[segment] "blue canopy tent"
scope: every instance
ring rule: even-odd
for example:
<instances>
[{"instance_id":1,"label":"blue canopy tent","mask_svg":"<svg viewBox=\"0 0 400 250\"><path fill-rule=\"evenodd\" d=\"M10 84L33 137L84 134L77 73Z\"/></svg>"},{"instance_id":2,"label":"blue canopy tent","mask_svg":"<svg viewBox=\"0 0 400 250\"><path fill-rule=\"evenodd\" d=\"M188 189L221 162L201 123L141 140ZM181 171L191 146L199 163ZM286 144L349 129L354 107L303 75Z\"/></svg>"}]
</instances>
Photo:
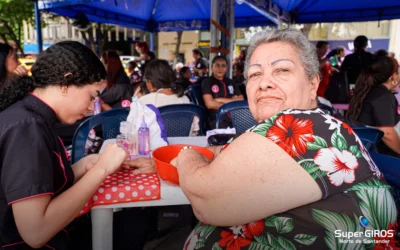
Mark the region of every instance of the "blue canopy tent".
<instances>
[{"instance_id":1,"label":"blue canopy tent","mask_svg":"<svg viewBox=\"0 0 400 250\"><path fill-rule=\"evenodd\" d=\"M325 0L273 0L278 6L292 14L292 21L299 23L311 23L334 22L346 22L369 21L373 21L397 19L400 19L400 0L394 0L335 0L331 1Z\"/></svg>"},{"instance_id":2,"label":"blue canopy tent","mask_svg":"<svg viewBox=\"0 0 400 250\"><path fill-rule=\"evenodd\" d=\"M71 18L75 17L78 12L84 12L91 22L108 23L150 32L192 30L210 30L211 0L147 0L145 1L135 0L43 0L39 2L39 10L54 13ZM259 12L255 10L248 5L235 3L235 27L264 26L276 24Z\"/></svg>"}]
</instances>

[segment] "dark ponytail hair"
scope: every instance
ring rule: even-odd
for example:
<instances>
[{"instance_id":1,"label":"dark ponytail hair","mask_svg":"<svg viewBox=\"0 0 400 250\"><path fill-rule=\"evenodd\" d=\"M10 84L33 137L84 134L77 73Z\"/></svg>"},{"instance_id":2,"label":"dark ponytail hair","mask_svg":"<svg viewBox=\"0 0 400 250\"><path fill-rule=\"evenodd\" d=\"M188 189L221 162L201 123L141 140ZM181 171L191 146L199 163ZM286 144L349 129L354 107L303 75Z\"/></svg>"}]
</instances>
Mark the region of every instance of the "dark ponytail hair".
<instances>
[{"instance_id":1,"label":"dark ponytail hair","mask_svg":"<svg viewBox=\"0 0 400 250\"><path fill-rule=\"evenodd\" d=\"M155 59L147 64L145 69L144 76L145 79L150 81L157 90L163 88L171 88L172 92L178 96L178 97L182 97L184 95L184 91L182 87L175 83L176 79L176 75L167 61L159 59Z\"/></svg>"},{"instance_id":2,"label":"dark ponytail hair","mask_svg":"<svg viewBox=\"0 0 400 250\"><path fill-rule=\"evenodd\" d=\"M37 88L45 88L49 86L82 86L105 80L107 76L104 66L99 59L89 48L78 42L72 41L65 41L53 45L41 53L31 70L32 77L25 76L21 77L13 77L0 87L0 112L12 104L23 98Z\"/></svg>"},{"instance_id":3,"label":"dark ponytail hair","mask_svg":"<svg viewBox=\"0 0 400 250\"><path fill-rule=\"evenodd\" d=\"M6 62L9 55L13 49L12 48L9 44L4 43L0 43L0 88L5 81L6 81L8 72L7 73Z\"/></svg>"},{"instance_id":4,"label":"dark ponytail hair","mask_svg":"<svg viewBox=\"0 0 400 250\"><path fill-rule=\"evenodd\" d=\"M388 57L382 57L360 74L360 75L357 79L354 91L354 95L350 102L348 111L347 116L355 120L359 118L364 100L367 95L372 87L380 85L388 81L393 74L398 71L399 64L395 59Z\"/></svg>"}]
</instances>

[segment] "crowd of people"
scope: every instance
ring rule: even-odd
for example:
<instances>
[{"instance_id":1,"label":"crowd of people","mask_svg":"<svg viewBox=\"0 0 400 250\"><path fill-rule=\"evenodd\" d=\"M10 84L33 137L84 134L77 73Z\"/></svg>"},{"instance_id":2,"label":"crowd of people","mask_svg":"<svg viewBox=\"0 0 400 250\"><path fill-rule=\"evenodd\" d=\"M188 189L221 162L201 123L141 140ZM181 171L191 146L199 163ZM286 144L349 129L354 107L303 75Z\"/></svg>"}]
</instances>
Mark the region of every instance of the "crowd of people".
<instances>
[{"instance_id":1,"label":"crowd of people","mask_svg":"<svg viewBox=\"0 0 400 250\"><path fill-rule=\"evenodd\" d=\"M366 221L370 230L397 230L397 209L389 187L364 146L348 124L318 107L319 97L325 97L331 86L332 74L343 74L349 84L355 84L347 117L363 124L377 127L385 133L379 151L390 154L400 154L400 143L394 127L398 123L397 102L393 94L399 87L399 65L395 59L385 54L373 55L366 51L366 38L362 36L355 38L355 52L345 57L345 50L340 48L330 51L328 42L320 42L314 45L300 32L294 29L278 29L258 33L251 39L247 53L243 50L232 63L235 79L226 78L229 63L223 55L212 59L210 73L208 61L197 48L193 50L194 64L193 72L183 65L173 69L166 60L157 59L146 43L138 43L136 48L140 56L129 62L127 76L116 52L107 50L100 58L84 45L70 41L57 43L41 53L32 68L30 76L19 66L15 50L5 44L0 44L0 241L3 249L81 249L85 241L90 245L90 231L85 218L74 219L107 176L117 171L120 167L146 169L145 173L155 173L154 161L148 158L127 161L127 152L113 143L101 154L90 154L71 166L61 141L54 130L55 122L73 124L92 111L97 100L101 100L102 111L122 106L122 101L137 96L141 103L157 106L190 102L184 91L193 84L201 84L205 106L209 111L210 128L215 127L215 113L223 104L246 98L251 112L258 125L223 146L208 147L214 154L213 160L206 159L196 150L186 146L171 163L178 169L180 186L187 197L199 222L182 247L186 249L363 249L365 241L340 241L333 238L337 229L355 233L364 230L359 226ZM148 209L121 212L115 216L116 229L114 249L124 249L123 242L131 249L142 249L150 230ZM376 243L378 247L395 247L395 237L385 236L386 243ZM191 132L198 132L198 123L194 119ZM191 82L191 74L199 76L196 83ZM229 117L225 117L225 125L229 126ZM137 246L129 245L133 239Z\"/></svg>"}]
</instances>

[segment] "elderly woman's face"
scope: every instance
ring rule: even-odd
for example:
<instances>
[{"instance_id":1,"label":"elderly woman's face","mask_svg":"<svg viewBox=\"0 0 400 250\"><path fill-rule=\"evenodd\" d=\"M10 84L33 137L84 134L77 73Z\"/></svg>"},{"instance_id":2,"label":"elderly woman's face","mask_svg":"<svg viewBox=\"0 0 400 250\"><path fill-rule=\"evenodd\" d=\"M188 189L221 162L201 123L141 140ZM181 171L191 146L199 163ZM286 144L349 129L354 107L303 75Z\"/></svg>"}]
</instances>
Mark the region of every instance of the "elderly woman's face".
<instances>
[{"instance_id":1,"label":"elderly woman's face","mask_svg":"<svg viewBox=\"0 0 400 250\"><path fill-rule=\"evenodd\" d=\"M250 58L247 78L248 80L246 90L247 90L249 107L255 119L259 122L272 116L278 112L289 108L302 109L308 109L313 108L316 103L316 92L319 82L319 77L316 75L311 81L307 76L296 50L292 45L282 42L273 42L258 46Z\"/></svg>"}]
</instances>

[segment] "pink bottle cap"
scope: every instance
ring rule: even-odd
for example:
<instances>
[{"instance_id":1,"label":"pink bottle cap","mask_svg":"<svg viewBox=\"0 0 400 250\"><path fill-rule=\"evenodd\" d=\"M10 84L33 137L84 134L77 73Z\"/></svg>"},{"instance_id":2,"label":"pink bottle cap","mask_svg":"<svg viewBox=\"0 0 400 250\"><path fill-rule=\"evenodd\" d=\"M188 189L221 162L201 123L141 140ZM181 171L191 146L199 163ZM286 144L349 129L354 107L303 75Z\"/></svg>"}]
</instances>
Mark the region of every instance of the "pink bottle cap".
<instances>
[{"instance_id":1,"label":"pink bottle cap","mask_svg":"<svg viewBox=\"0 0 400 250\"><path fill-rule=\"evenodd\" d=\"M123 100L121 104L122 107L130 107L131 103L129 100Z\"/></svg>"}]
</instances>

